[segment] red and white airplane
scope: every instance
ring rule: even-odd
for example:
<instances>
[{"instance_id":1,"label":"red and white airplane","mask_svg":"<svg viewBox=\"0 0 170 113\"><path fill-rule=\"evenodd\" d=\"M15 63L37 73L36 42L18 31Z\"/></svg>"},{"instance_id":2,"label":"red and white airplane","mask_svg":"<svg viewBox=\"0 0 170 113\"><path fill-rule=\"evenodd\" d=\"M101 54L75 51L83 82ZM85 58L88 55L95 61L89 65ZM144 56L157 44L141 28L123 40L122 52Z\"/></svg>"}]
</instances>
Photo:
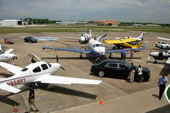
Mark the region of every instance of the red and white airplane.
<instances>
[{"instance_id":1,"label":"red and white airplane","mask_svg":"<svg viewBox=\"0 0 170 113\"><path fill-rule=\"evenodd\" d=\"M13 87L13 86L21 84L35 83L39 83L56 84L63 84L67 85L76 84L82 84L97 85L101 83L103 81L99 80L95 80L76 78L59 76L51 75L58 70L61 66L59 63L50 63L43 61L42 61L38 58L39 61L34 63L32 63L23 68L10 64L4 62L0 62L0 66L7 69L10 72L14 74L14 76L7 78L0 78L0 89L8 91L13 93L17 93L21 91L20 89ZM33 54L36 58L38 57Z\"/></svg>"}]
</instances>

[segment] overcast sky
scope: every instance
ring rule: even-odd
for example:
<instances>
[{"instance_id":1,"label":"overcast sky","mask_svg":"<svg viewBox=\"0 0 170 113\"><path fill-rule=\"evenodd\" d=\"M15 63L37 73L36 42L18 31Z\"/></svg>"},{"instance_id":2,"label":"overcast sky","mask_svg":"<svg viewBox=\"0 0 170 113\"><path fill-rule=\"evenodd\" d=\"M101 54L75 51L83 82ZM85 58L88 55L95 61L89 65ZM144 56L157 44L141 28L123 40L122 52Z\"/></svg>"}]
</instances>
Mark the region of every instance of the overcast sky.
<instances>
[{"instance_id":1,"label":"overcast sky","mask_svg":"<svg viewBox=\"0 0 170 113\"><path fill-rule=\"evenodd\" d=\"M51 20L88 20L86 21L93 20L114 19L118 21L133 22L143 22L164 23L169 23L170 25L170 0L0 0L0 19L17 19L25 17L38 18L47 18Z\"/></svg>"}]
</instances>

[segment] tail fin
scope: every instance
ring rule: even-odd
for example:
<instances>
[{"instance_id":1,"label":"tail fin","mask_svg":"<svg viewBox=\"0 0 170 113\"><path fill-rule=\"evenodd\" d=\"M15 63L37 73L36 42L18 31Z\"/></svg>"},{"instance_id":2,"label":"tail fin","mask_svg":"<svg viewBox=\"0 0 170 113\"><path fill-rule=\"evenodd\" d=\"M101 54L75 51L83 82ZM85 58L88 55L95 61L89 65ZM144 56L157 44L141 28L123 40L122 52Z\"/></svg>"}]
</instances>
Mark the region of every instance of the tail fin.
<instances>
[{"instance_id":1,"label":"tail fin","mask_svg":"<svg viewBox=\"0 0 170 113\"><path fill-rule=\"evenodd\" d=\"M89 37L91 40L92 36L92 30L89 29Z\"/></svg>"},{"instance_id":2,"label":"tail fin","mask_svg":"<svg viewBox=\"0 0 170 113\"><path fill-rule=\"evenodd\" d=\"M144 36L144 32L142 32L138 38L139 39L143 40Z\"/></svg>"}]
</instances>

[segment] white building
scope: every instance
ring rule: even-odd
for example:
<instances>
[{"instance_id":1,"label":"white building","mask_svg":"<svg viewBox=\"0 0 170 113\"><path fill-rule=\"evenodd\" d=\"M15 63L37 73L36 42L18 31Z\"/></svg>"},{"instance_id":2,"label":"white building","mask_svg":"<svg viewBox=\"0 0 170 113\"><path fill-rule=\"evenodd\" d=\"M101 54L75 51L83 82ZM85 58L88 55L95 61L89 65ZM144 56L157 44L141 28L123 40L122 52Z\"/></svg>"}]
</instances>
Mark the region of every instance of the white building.
<instances>
[{"instance_id":1,"label":"white building","mask_svg":"<svg viewBox=\"0 0 170 113\"><path fill-rule=\"evenodd\" d=\"M22 25L22 21L20 20L3 20L1 21L0 22L0 26L17 26Z\"/></svg>"}]
</instances>

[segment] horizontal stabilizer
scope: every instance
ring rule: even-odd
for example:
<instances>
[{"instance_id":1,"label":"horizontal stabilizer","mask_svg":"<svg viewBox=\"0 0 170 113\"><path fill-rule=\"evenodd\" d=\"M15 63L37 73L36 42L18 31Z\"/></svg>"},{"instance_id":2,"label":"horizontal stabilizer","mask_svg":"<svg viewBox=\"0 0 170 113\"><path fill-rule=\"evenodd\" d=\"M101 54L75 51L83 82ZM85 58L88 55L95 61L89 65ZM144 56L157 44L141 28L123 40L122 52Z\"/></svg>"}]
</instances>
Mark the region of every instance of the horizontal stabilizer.
<instances>
[{"instance_id":1,"label":"horizontal stabilizer","mask_svg":"<svg viewBox=\"0 0 170 113\"><path fill-rule=\"evenodd\" d=\"M170 64L170 57L169 57L166 62L168 64Z\"/></svg>"},{"instance_id":2,"label":"horizontal stabilizer","mask_svg":"<svg viewBox=\"0 0 170 113\"><path fill-rule=\"evenodd\" d=\"M9 92L16 93L20 92L21 90L9 85L5 83L4 83L0 85L0 89L4 90Z\"/></svg>"},{"instance_id":3,"label":"horizontal stabilizer","mask_svg":"<svg viewBox=\"0 0 170 113\"><path fill-rule=\"evenodd\" d=\"M7 54L11 53L11 52L15 49L10 49L4 52Z\"/></svg>"}]
</instances>

